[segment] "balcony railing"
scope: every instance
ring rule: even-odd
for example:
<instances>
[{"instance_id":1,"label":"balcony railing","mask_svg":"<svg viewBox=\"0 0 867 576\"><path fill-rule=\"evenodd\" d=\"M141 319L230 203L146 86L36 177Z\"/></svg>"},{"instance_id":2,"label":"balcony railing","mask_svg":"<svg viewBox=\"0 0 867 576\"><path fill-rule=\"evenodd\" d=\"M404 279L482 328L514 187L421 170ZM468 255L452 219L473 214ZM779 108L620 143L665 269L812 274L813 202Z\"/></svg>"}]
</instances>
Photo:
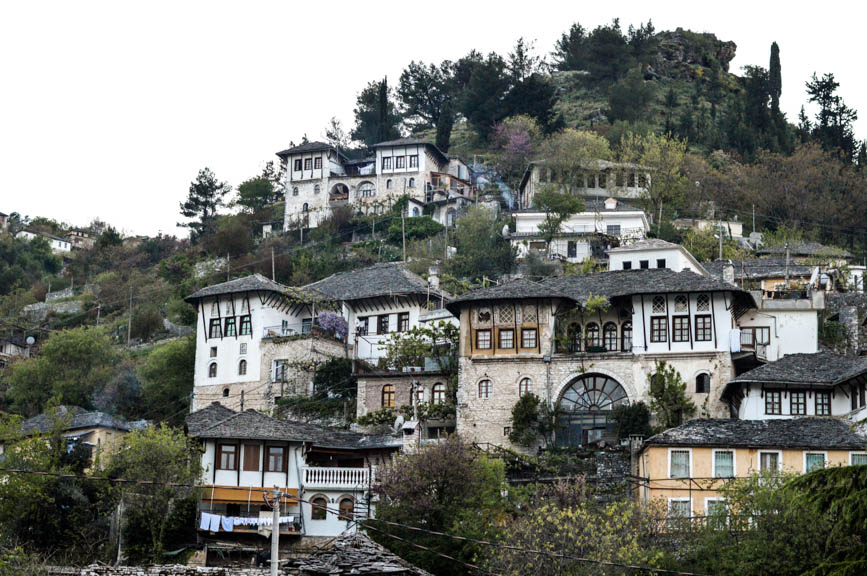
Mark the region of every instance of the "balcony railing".
<instances>
[{"instance_id":1,"label":"balcony railing","mask_svg":"<svg viewBox=\"0 0 867 576\"><path fill-rule=\"evenodd\" d=\"M310 334L312 330L312 323L298 323L294 324L287 324L263 327L263 338L287 337L302 334Z\"/></svg>"},{"instance_id":2,"label":"balcony railing","mask_svg":"<svg viewBox=\"0 0 867 576\"><path fill-rule=\"evenodd\" d=\"M307 467L306 467L302 469L303 475L303 484L305 488L312 488L327 489L331 488L340 489L365 489L370 486L373 474L368 468Z\"/></svg>"}]
</instances>

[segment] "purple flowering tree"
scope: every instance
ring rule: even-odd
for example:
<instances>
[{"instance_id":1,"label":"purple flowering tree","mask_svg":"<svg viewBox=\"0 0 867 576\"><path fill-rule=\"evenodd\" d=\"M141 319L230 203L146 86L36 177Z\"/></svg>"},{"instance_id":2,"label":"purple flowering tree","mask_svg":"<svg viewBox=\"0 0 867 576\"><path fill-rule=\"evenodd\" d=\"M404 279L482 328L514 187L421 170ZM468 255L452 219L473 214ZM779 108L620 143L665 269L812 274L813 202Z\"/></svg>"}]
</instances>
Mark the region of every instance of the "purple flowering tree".
<instances>
[{"instance_id":1,"label":"purple flowering tree","mask_svg":"<svg viewBox=\"0 0 867 576\"><path fill-rule=\"evenodd\" d=\"M341 315L331 312L320 312L317 317L317 322L320 329L329 335L341 341L345 338L348 332L348 326L346 321Z\"/></svg>"}]
</instances>

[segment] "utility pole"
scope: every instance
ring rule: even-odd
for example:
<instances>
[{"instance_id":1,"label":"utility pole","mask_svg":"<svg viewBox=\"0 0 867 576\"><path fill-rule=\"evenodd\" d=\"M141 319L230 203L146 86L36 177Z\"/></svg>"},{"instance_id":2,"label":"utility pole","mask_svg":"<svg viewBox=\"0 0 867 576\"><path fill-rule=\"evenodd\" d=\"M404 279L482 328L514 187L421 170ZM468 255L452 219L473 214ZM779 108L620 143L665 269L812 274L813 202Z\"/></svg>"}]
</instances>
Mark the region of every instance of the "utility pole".
<instances>
[{"instance_id":1,"label":"utility pole","mask_svg":"<svg viewBox=\"0 0 867 576\"><path fill-rule=\"evenodd\" d=\"M789 287L789 261L790 255L789 248L789 244L787 241L785 244L785 283L787 291Z\"/></svg>"},{"instance_id":2,"label":"utility pole","mask_svg":"<svg viewBox=\"0 0 867 576\"><path fill-rule=\"evenodd\" d=\"M723 226L721 221L719 221L719 260L723 260Z\"/></svg>"},{"instance_id":3,"label":"utility pole","mask_svg":"<svg viewBox=\"0 0 867 576\"><path fill-rule=\"evenodd\" d=\"M752 204L752 230L753 234L756 230L755 221L755 206L756 205Z\"/></svg>"},{"instance_id":4,"label":"utility pole","mask_svg":"<svg viewBox=\"0 0 867 576\"><path fill-rule=\"evenodd\" d=\"M123 527L123 512L124 508L123 493L121 493L121 497L118 506L117 516L118 520L117 526L118 530L117 556L116 565L118 566L122 565L124 559L122 547L123 539L122 529Z\"/></svg>"},{"instance_id":5,"label":"utility pole","mask_svg":"<svg viewBox=\"0 0 867 576\"><path fill-rule=\"evenodd\" d=\"M406 250L405 227L405 209L401 212L402 234L402 250L403 262L406 263Z\"/></svg>"},{"instance_id":6,"label":"utility pole","mask_svg":"<svg viewBox=\"0 0 867 576\"><path fill-rule=\"evenodd\" d=\"M272 277L272 281L276 281L275 274L275 268L274 249L272 245L271 250L271 259Z\"/></svg>"},{"instance_id":7,"label":"utility pole","mask_svg":"<svg viewBox=\"0 0 867 576\"><path fill-rule=\"evenodd\" d=\"M227 283L230 279L230 255L227 251L226 261L227 259L227 268L226 272L227 274L226 279Z\"/></svg>"},{"instance_id":8,"label":"utility pole","mask_svg":"<svg viewBox=\"0 0 867 576\"><path fill-rule=\"evenodd\" d=\"M96 326L98 327L100 322L101 304L98 304L97 309Z\"/></svg>"},{"instance_id":9,"label":"utility pole","mask_svg":"<svg viewBox=\"0 0 867 576\"><path fill-rule=\"evenodd\" d=\"M270 572L271 576L277 576L279 565L279 531L280 509L280 501L282 494L276 486L274 488L274 498L272 522L272 531L271 554L270 563L271 561Z\"/></svg>"},{"instance_id":10,"label":"utility pole","mask_svg":"<svg viewBox=\"0 0 867 576\"><path fill-rule=\"evenodd\" d=\"M657 236L659 237L661 233L662 212L663 208L663 202L660 198L659 215L657 230Z\"/></svg>"},{"instance_id":11,"label":"utility pole","mask_svg":"<svg viewBox=\"0 0 867 576\"><path fill-rule=\"evenodd\" d=\"M129 307L128 322L127 345L128 349L130 345L131 335L132 307L132 287L130 287Z\"/></svg>"}]
</instances>

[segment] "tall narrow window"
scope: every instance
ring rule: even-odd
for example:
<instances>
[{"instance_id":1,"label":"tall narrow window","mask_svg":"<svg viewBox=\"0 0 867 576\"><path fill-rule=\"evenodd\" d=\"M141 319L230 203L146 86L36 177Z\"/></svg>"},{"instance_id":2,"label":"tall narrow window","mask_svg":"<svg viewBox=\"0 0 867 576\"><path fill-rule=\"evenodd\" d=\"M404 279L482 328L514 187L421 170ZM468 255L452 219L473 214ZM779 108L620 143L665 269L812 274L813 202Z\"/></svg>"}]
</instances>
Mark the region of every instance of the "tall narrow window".
<instances>
[{"instance_id":1,"label":"tall narrow window","mask_svg":"<svg viewBox=\"0 0 867 576\"><path fill-rule=\"evenodd\" d=\"M247 371L247 360L243 359L239 361L238 373L241 377L242 376L246 375Z\"/></svg>"},{"instance_id":2,"label":"tall narrow window","mask_svg":"<svg viewBox=\"0 0 867 576\"><path fill-rule=\"evenodd\" d=\"M476 330L476 349L482 350L486 350L491 349L491 330L487 329L483 330Z\"/></svg>"},{"instance_id":3,"label":"tall narrow window","mask_svg":"<svg viewBox=\"0 0 867 576\"><path fill-rule=\"evenodd\" d=\"M410 319L409 316L409 312L402 312L398 314L398 332L407 332L409 329L409 323Z\"/></svg>"},{"instance_id":4,"label":"tall narrow window","mask_svg":"<svg viewBox=\"0 0 867 576\"><path fill-rule=\"evenodd\" d=\"M782 394L781 391L774 391L764 390L765 398L765 411L766 415L781 415L781 398Z\"/></svg>"},{"instance_id":5,"label":"tall narrow window","mask_svg":"<svg viewBox=\"0 0 867 576\"><path fill-rule=\"evenodd\" d=\"M390 157L382 157L382 169L386 170L390 170L392 167L392 158Z\"/></svg>"},{"instance_id":6,"label":"tall narrow window","mask_svg":"<svg viewBox=\"0 0 867 576\"><path fill-rule=\"evenodd\" d=\"M382 408L395 407L395 386L391 384L385 384L382 389Z\"/></svg>"},{"instance_id":7,"label":"tall narrow window","mask_svg":"<svg viewBox=\"0 0 867 576\"><path fill-rule=\"evenodd\" d=\"M305 159L304 160L304 170L311 170L312 168L312 160L311 158L307 158Z\"/></svg>"},{"instance_id":8,"label":"tall narrow window","mask_svg":"<svg viewBox=\"0 0 867 576\"><path fill-rule=\"evenodd\" d=\"M315 158L314 159L314 169L321 169L322 167L322 159L321 157L317 157Z\"/></svg>"},{"instance_id":9,"label":"tall narrow window","mask_svg":"<svg viewBox=\"0 0 867 576\"><path fill-rule=\"evenodd\" d=\"M216 362L212 362L209 366L208 373L209 378L215 378L217 375L217 364Z\"/></svg>"},{"instance_id":10,"label":"tall narrow window","mask_svg":"<svg viewBox=\"0 0 867 576\"><path fill-rule=\"evenodd\" d=\"M802 391L792 391L790 394L790 415L806 415L806 392Z\"/></svg>"},{"instance_id":11,"label":"tall narrow window","mask_svg":"<svg viewBox=\"0 0 867 576\"><path fill-rule=\"evenodd\" d=\"M377 317L377 334L385 334L389 332L389 314L384 314Z\"/></svg>"},{"instance_id":12,"label":"tall narrow window","mask_svg":"<svg viewBox=\"0 0 867 576\"><path fill-rule=\"evenodd\" d=\"M490 379L482 379L478 385L479 391L478 395L480 399L487 399L491 397L492 387Z\"/></svg>"},{"instance_id":13,"label":"tall narrow window","mask_svg":"<svg viewBox=\"0 0 867 576\"><path fill-rule=\"evenodd\" d=\"M243 451L243 471L260 471L259 452L260 446L256 444L244 444Z\"/></svg>"},{"instance_id":14,"label":"tall narrow window","mask_svg":"<svg viewBox=\"0 0 867 576\"><path fill-rule=\"evenodd\" d=\"M251 315L245 315L240 317L240 335L244 336L252 334L252 330Z\"/></svg>"},{"instance_id":15,"label":"tall narrow window","mask_svg":"<svg viewBox=\"0 0 867 576\"><path fill-rule=\"evenodd\" d=\"M295 159L294 162L294 171L301 171L302 169L302 160L300 159Z\"/></svg>"},{"instance_id":16,"label":"tall narrow window","mask_svg":"<svg viewBox=\"0 0 867 576\"><path fill-rule=\"evenodd\" d=\"M217 448L217 469L224 470L237 470L237 446L228 444L219 444Z\"/></svg>"},{"instance_id":17,"label":"tall narrow window","mask_svg":"<svg viewBox=\"0 0 867 576\"><path fill-rule=\"evenodd\" d=\"M498 344L498 348L503 349L514 349L515 344L514 339L514 329L500 329L498 335L499 340Z\"/></svg>"},{"instance_id":18,"label":"tall narrow window","mask_svg":"<svg viewBox=\"0 0 867 576\"><path fill-rule=\"evenodd\" d=\"M713 453L714 460L713 469L714 478L729 478L734 477L734 452L730 450L715 450Z\"/></svg>"},{"instance_id":19,"label":"tall narrow window","mask_svg":"<svg viewBox=\"0 0 867 576\"><path fill-rule=\"evenodd\" d=\"M651 343L662 343L667 341L667 321L665 317L651 317Z\"/></svg>"},{"instance_id":20,"label":"tall narrow window","mask_svg":"<svg viewBox=\"0 0 867 576\"><path fill-rule=\"evenodd\" d=\"M670 478L688 478L690 475L690 450L678 450L672 449L670 452Z\"/></svg>"},{"instance_id":21,"label":"tall narrow window","mask_svg":"<svg viewBox=\"0 0 867 576\"><path fill-rule=\"evenodd\" d=\"M432 404L437 405L445 403L445 395L446 389L444 383L435 383L432 389L432 393L431 400Z\"/></svg>"},{"instance_id":22,"label":"tall narrow window","mask_svg":"<svg viewBox=\"0 0 867 576\"><path fill-rule=\"evenodd\" d=\"M524 396L533 393L533 386L531 378L522 378L519 383L519 396L523 397Z\"/></svg>"},{"instance_id":23,"label":"tall narrow window","mask_svg":"<svg viewBox=\"0 0 867 576\"><path fill-rule=\"evenodd\" d=\"M401 169L405 168L405 164L406 158L405 156L396 156L395 159L395 168L397 169Z\"/></svg>"},{"instance_id":24,"label":"tall narrow window","mask_svg":"<svg viewBox=\"0 0 867 576\"><path fill-rule=\"evenodd\" d=\"M617 328L616 324L612 322L605 323L603 330L603 342L607 352L612 352L617 351L618 347L617 346Z\"/></svg>"},{"instance_id":25,"label":"tall narrow window","mask_svg":"<svg viewBox=\"0 0 867 576\"><path fill-rule=\"evenodd\" d=\"M412 168L417 168L418 166L419 156L417 155L410 155L409 158L409 167Z\"/></svg>"},{"instance_id":26,"label":"tall narrow window","mask_svg":"<svg viewBox=\"0 0 867 576\"><path fill-rule=\"evenodd\" d=\"M601 346L601 341L599 327L597 323L588 323L585 328L585 340L588 351L592 351L591 348L596 348Z\"/></svg>"},{"instance_id":27,"label":"tall narrow window","mask_svg":"<svg viewBox=\"0 0 867 576\"><path fill-rule=\"evenodd\" d=\"M287 460L287 452L285 448L281 446L268 446L266 450L266 472L285 472Z\"/></svg>"},{"instance_id":28,"label":"tall narrow window","mask_svg":"<svg viewBox=\"0 0 867 576\"><path fill-rule=\"evenodd\" d=\"M689 342L689 316L673 316L672 320L673 342Z\"/></svg>"},{"instance_id":29,"label":"tall narrow window","mask_svg":"<svg viewBox=\"0 0 867 576\"><path fill-rule=\"evenodd\" d=\"M710 393L710 375L706 373L701 373L696 378L696 393Z\"/></svg>"},{"instance_id":30,"label":"tall narrow window","mask_svg":"<svg viewBox=\"0 0 867 576\"><path fill-rule=\"evenodd\" d=\"M327 510L328 504L326 499L320 495L311 500L311 520L327 520Z\"/></svg>"},{"instance_id":31,"label":"tall narrow window","mask_svg":"<svg viewBox=\"0 0 867 576\"><path fill-rule=\"evenodd\" d=\"M222 333L221 322L220 318L211 318L209 326L209 338L222 338Z\"/></svg>"},{"instance_id":32,"label":"tall narrow window","mask_svg":"<svg viewBox=\"0 0 867 576\"><path fill-rule=\"evenodd\" d=\"M236 336L236 321L235 317L226 317L225 320L225 329L224 333L226 337L232 337Z\"/></svg>"},{"instance_id":33,"label":"tall narrow window","mask_svg":"<svg viewBox=\"0 0 867 576\"><path fill-rule=\"evenodd\" d=\"M633 344L633 333L632 322L627 321L622 324L621 331L621 337L622 341L621 350L624 352L632 352Z\"/></svg>"},{"instance_id":34,"label":"tall narrow window","mask_svg":"<svg viewBox=\"0 0 867 576\"><path fill-rule=\"evenodd\" d=\"M778 472L781 468L780 452L760 452L759 456L760 466L760 470L764 472Z\"/></svg>"},{"instance_id":35,"label":"tall narrow window","mask_svg":"<svg viewBox=\"0 0 867 576\"><path fill-rule=\"evenodd\" d=\"M712 332L711 315L697 315L695 318L695 342L712 341Z\"/></svg>"},{"instance_id":36,"label":"tall narrow window","mask_svg":"<svg viewBox=\"0 0 867 576\"><path fill-rule=\"evenodd\" d=\"M339 520L348 521L352 521L354 518L354 502L350 497L345 497L340 499L339 504L339 514L338 516Z\"/></svg>"},{"instance_id":37,"label":"tall narrow window","mask_svg":"<svg viewBox=\"0 0 867 576\"><path fill-rule=\"evenodd\" d=\"M830 416L831 414L830 392L826 391L817 391L815 394L815 414L818 416Z\"/></svg>"}]
</instances>

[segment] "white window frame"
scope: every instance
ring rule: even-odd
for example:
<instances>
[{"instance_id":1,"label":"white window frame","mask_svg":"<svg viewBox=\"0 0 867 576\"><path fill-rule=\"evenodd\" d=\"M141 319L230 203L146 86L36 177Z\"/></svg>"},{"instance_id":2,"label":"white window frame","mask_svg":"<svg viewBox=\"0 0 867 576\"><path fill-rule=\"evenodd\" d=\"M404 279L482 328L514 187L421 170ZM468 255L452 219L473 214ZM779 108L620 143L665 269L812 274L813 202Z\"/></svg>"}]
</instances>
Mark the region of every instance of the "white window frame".
<instances>
[{"instance_id":1,"label":"white window frame","mask_svg":"<svg viewBox=\"0 0 867 576\"><path fill-rule=\"evenodd\" d=\"M667 500L667 514L671 517L671 506L672 502L689 502L689 515L685 518L690 519L694 516L693 502L691 497L669 497Z\"/></svg>"},{"instance_id":2,"label":"white window frame","mask_svg":"<svg viewBox=\"0 0 867 576\"><path fill-rule=\"evenodd\" d=\"M863 451L850 451L849 454L849 466L854 465L853 462L853 456L858 455L862 455L867 456L867 452Z\"/></svg>"},{"instance_id":3,"label":"white window frame","mask_svg":"<svg viewBox=\"0 0 867 576\"><path fill-rule=\"evenodd\" d=\"M806 473L808 472L807 467L807 454L819 454L823 455L824 461L823 469L827 469L829 465L828 456L828 452L820 450L803 450L803 472Z\"/></svg>"},{"instance_id":4,"label":"white window frame","mask_svg":"<svg viewBox=\"0 0 867 576\"><path fill-rule=\"evenodd\" d=\"M710 516L709 503L712 502L724 502L728 513L728 509L727 498L718 496L716 497L708 497L704 498L704 508L705 522L706 524ZM729 517L727 516L725 520L726 527L729 523Z\"/></svg>"},{"instance_id":5,"label":"white window frame","mask_svg":"<svg viewBox=\"0 0 867 576\"><path fill-rule=\"evenodd\" d=\"M732 477L718 477L721 478L733 478L737 477L737 454L736 449L712 449L712 476L714 479L718 479L716 472L716 454L719 452L730 452L732 455Z\"/></svg>"},{"instance_id":6,"label":"white window frame","mask_svg":"<svg viewBox=\"0 0 867 576\"><path fill-rule=\"evenodd\" d=\"M670 447L668 450L668 479L685 479L682 477L675 478L671 476L672 452L675 451L681 452L686 451L689 455L689 474L687 478L693 478L693 467L694 465L692 448L684 448Z\"/></svg>"},{"instance_id":7,"label":"white window frame","mask_svg":"<svg viewBox=\"0 0 867 576\"><path fill-rule=\"evenodd\" d=\"M774 453L778 455L778 461L777 472L781 472L783 468L783 457L782 450L759 450L758 453L757 471L762 472L761 463L761 458L762 454L769 453Z\"/></svg>"}]
</instances>

